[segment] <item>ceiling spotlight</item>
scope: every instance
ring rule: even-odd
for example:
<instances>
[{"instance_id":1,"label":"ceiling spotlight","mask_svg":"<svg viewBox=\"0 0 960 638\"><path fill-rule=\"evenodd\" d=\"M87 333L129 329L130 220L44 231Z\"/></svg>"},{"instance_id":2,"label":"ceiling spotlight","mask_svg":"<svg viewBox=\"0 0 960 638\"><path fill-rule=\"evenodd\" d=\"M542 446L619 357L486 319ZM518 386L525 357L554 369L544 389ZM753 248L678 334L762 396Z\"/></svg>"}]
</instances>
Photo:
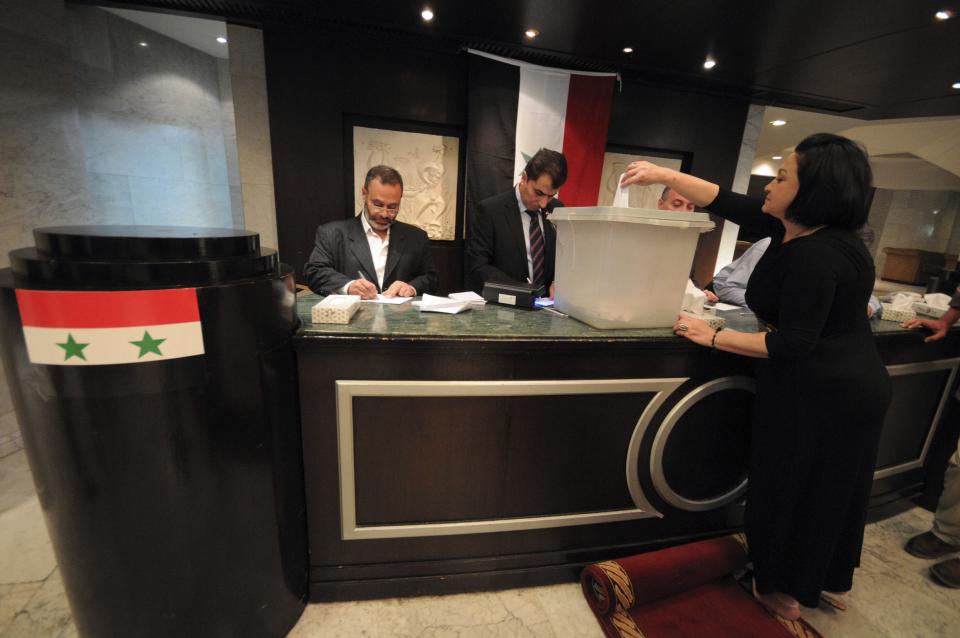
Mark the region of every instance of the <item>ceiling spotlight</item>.
<instances>
[{"instance_id":1,"label":"ceiling spotlight","mask_svg":"<svg viewBox=\"0 0 960 638\"><path fill-rule=\"evenodd\" d=\"M138 44L142 47L147 47L148 45L148 43L144 41L140 41Z\"/></svg>"},{"instance_id":2,"label":"ceiling spotlight","mask_svg":"<svg viewBox=\"0 0 960 638\"><path fill-rule=\"evenodd\" d=\"M625 47L621 50L625 53L630 54L628 53L633 53L634 49L631 47Z\"/></svg>"},{"instance_id":3,"label":"ceiling spotlight","mask_svg":"<svg viewBox=\"0 0 960 638\"><path fill-rule=\"evenodd\" d=\"M539 35L539 30L533 28L529 28L524 32L525 36L529 39L533 39Z\"/></svg>"},{"instance_id":4,"label":"ceiling spotlight","mask_svg":"<svg viewBox=\"0 0 960 638\"><path fill-rule=\"evenodd\" d=\"M773 155L772 158L774 160L782 160L782 156L780 155Z\"/></svg>"},{"instance_id":5,"label":"ceiling spotlight","mask_svg":"<svg viewBox=\"0 0 960 638\"><path fill-rule=\"evenodd\" d=\"M960 89L960 82L956 82L952 84L952 88L955 89Z\"/></svg>"},{"instance_id":6,"label":"ceiling spotlight","mask_svg":"<svg viewBox=\"0 0 960 638\"><path fill-rule=\"evenodd\" d=\"M218 36L216 39L217 42L221 44L226 44L227 42L227 38L223 36Z\"/></svg>"},{"instance_id":7,"label":"ceiling spotlight","mask_svg":"<svg viewBox=\"0 0 960 638\"><path fill-rule=\"evenodd\" d=\"M421 13L422 19L427 22L431 21L434 17L433 11L429 8L424 8Z\"/></svg>"},{"instance_id":8,"label":"ceiling spotlight","mask_svg":"<svg viewBox=\"0 0 960 638\"><path fill-rule=\"evenodd\" d=\"M935 16L937 20L944 21L950 19L953 15L952 11L946 10L941 10L936 12Z\"/></svg>"},{"instance_id":9,"label":"ceiling spotlight","mask_svg":"<svg viewBox=\"0 0 960 638\"><path fill-rule=\"evenodd\" d=\"M770 124L777 127L782 126L787 124L787 121L780 119L775 119L777 120L770 121Z\"/></svg>"},{"instance_id":10,"label":"ceiling spotlight","mask_svg":"<svg viewBox=\"0 0 960 638\"><path fill-rule=\"evenodd\" d=\"M717 65L716 61L710 58L708 58L704 61L703 66L703 68L708 70L713 68Z\"/></svg>"}]
</instances>

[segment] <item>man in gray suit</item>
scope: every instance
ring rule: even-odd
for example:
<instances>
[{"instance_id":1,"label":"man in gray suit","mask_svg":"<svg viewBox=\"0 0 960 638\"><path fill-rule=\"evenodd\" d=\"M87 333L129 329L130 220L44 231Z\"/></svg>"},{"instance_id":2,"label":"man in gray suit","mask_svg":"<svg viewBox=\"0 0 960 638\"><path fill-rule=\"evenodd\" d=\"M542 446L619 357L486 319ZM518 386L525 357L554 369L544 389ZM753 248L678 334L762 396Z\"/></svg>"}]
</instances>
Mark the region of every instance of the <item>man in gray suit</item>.
<instances>
[{"instance_id":1,"label":"man in gray suit","mask_svg":"<svg viewBox=\"0 0 960 638\"><path fill-rule=\"evenodd\" d=\"M319 294L353 294L365 299L374 299L379 292L388 297L408 297L434 292L438 282L438 274L434 264L429 241L425 232L419 228L396 220L400 207L403 191L402 176L392 167L380 165L368 170L361 192L363 207L361 213L352 219L330 222L317 228L315 246L304 268L305 279L311 290Z\"/></svg>"}]
</instances>

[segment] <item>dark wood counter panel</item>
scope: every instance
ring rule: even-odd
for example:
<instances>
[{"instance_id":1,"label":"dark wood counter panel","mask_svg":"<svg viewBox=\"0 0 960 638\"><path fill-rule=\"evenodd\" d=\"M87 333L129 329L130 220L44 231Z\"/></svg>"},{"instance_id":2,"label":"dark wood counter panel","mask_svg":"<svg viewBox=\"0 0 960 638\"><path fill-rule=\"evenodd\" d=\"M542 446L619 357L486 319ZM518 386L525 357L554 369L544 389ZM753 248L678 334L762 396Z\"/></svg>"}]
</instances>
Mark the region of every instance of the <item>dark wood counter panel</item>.
<instances>
[{"instance_id":1,"label":"dark wood counter panel","mask_svg":"<svg viewBox=\"0 0 960 638\"><path fill-rule=\"evenodd\" d=\"M700 348L662 329L599 331L574 319L490 305L458 315L422 314L413 306L364 305L349 326L305 324L295 340L298 360L311 566L311 600L325 600L447 592L538 584L574 579L584 563L740 529L753 388L751 360ZM878 504L921 489L924 479L924 462L957 372L958 333L936 344L923 344L923 334L904 331L893 323L873 321L878 345L894 379L894 400L885 423L874 493ZM730 326L750 329L756 325L748 311L724 313ZM309 307L319 299L311 295L299 300L301 318L309 322Z\"/></svg>"}]
</instances>

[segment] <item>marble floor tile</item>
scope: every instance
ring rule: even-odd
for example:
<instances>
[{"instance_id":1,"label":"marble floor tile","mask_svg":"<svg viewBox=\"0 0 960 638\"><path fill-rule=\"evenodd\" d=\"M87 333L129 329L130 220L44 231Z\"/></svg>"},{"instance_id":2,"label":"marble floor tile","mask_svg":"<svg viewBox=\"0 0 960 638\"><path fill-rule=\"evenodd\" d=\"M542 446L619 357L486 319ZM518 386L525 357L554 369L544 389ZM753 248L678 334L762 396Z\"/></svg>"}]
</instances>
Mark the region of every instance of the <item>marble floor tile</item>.
<instances>
[{"instance_id":1,"label":"marble floor tile","mask_svg":"<svg viewBox=\"0 0 960 638\"><path fill-rule=\"evenodd\" d=\"M44 581L35 581L37 582L20 583L0 585L0 636L2 636L6 628L11 624L18 612L25 608L29 602L42 586Z\"/></svg>"},{"instance_id":2,"label":"marble floor tile","mask_svg":"<svg viewBox=\"0 0 960 638\"><path fill-rule=\"evenodd\" d=\"M18 583L43 580L56 568L56 561L50 539L46 530L43 514L36 496L0 514L0 554L0 584Z\"/></svg>"},{"instance_id":3,"label":"marble floor tile","mask_svg":"<svg viewBox=\"0 0 960 638\"><path fill-rule=\"evenodd\" d=\"M23 450L15 452L0 458L0 513L4 512L29 500L36 498L36 491L28 464L26 454ZM2 549L7 550L12 549L6 546L0 545ZM42 534L46 535L45 527Z\"/></svg>"},{"instance_id":4,"label":"marble floor tile","mask_svg":"<svg viewBox=\"0 0 960 638\"><path fill-rule=\"evenodd\" d=\"M0 638L36 638L40 637L59 638L63 636L76 635L71 618L71 614L65 594L59 570L55 570L46 580L23 609L18 612L4 631L0 633Z\"/></svg>"},{"instance_id":5,"label":"marble floor tile","mask_svg":"<svg viewBox=\"0 0 960 638\"><path fill-rule=\"evenodd\" d=\"M520 590L370 601L310 604L290 636L296 638L379 636L390 638L422 637L427 638L483 638L487 637L550 638L561 635L555 632L536 594L536 588ZM596 632L592 635L602 638L599 628L591 617Z\"/></svg>"},{"instance_id":6,"label":"marble floor tile","mask_svg":"<svg viewBox=\"0 0 960 638\"><path fill-rule=\"evenodd\" d=\"M549 586L458 595L310 604L289 636L296 638L490 638L602 638L603 634L575 582ZM846 601L849 609L842 613L825 606L804 612L804 618L829 638L900 638L905 636L951 638L960 635L960 591L940 587L929 578L928 570L933 561L919 560L904 553L902 546L910 536L928 530L932 522L932 514L919 508L911 508L867 526L862 563ZM77 634L50 546L23 451L0 458L0 638L77 638Z\"/></svg>"}]
</instances>

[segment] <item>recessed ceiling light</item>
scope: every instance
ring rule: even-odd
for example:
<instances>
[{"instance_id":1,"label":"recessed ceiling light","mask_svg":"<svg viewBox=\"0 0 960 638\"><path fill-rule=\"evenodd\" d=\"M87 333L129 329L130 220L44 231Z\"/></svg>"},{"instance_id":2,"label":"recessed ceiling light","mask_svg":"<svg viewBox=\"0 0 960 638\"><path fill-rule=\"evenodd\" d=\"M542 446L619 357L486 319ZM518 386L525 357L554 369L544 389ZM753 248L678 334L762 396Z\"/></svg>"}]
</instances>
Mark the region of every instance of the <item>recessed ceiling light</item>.
<instances>
[{"instance_id":1,"label":"recessed ceiling light","mask_svg":"<svg viewBox=\"0 0 960 638\"><path fill-rule=\"evenodd\" d=\"M772 158L774 160L782 160L782 156L780 155L773 155Z\"/></svg>"},{"instance_id":2,"label":"recessed ceiling light","mask_svg":"<svg viewBox=\"0 0 960 638\"><path fill-rule=\"evenodd\" d=\"M142 47L147 47L148 45L148 43L144 41L140 41L138 44Z\"/></svg>"},{"instance_id":3,"label":"recessed ceiling light","mask_svg":"<svg viewBox=\"0 0 960 638\"><path fill-rule=\"evenodd\" d=\"M421 13L422 19L427 22L431 21L434 17L434 12L429 8L424 8Z\"/></svg>"},{"instance_id":4,"label":"recessed ceiling light","mask_svg":"<svg viewBox=\"0 0 960 638\"><path fill-rule=\"evenodd\" d=\"M226 44L227 42L227 38L223 36L218 36L216 39L217 42L221 44Z\"/></svg>"},{"instance_id":5,"label":"recessed ceiling light","mask_svg":"<svg viewBox=\"0 0 960 638\"><path fill-rule=\"evenodd\" d=\"M960 82L955 82L952 86L953 89L960 89Z\"/></svg>"},{"instance_id":6,"label":"recessed ceiling light","mask_svg":"<svg viewBox=\"0 0 960 638\"><path fill-rule=\"evenodd\" d=\"M946 10L941 10L935 13L936 19L942 21L950 19L953 15L952 11Z\"/></svg>"},{"instance_id":7,"label":"recessed ceiling light","mask_svg":"<svg viewBox=\"0 0 960 638\"><path fill-rule=\"evenodd\" d=\"M707 58L703 63L703 67L708 70L713 68L717 65L716 61L711 58Z\"/></svg>"},{"instance_id":8,"label":"recessed ceiling light","mask_svg":"<svg viewBox=\"0 0 960 638\"><path fill-rule=\"evenodd\" d=\"M525 35L528 39L532 39L538 36L540 32L536 29L532 28L528 28L524 33Z\"/></svg>"},{"instance_id":9,"label":"recessed ceiling light","mask_svg":"<svg viewBox=\"0 0 960 638\"><path fill-rule=\"evenodd\" d=\"M628 53L633 53L634 49L631 47L625 47L621 50L625 53L630 54Z\"/></svg>"},{"instance_id":10,"label":"recessed ceiling light","mask_svg":"<svg viewBox=\"0 0 960 638\"><path fill-rule=\"evenodd\" d=\"M787 121L780 119L775 119L777 120L770 121L770 124L774 126L782 126L787 124Z\"/></svg>"}]
</instances>

